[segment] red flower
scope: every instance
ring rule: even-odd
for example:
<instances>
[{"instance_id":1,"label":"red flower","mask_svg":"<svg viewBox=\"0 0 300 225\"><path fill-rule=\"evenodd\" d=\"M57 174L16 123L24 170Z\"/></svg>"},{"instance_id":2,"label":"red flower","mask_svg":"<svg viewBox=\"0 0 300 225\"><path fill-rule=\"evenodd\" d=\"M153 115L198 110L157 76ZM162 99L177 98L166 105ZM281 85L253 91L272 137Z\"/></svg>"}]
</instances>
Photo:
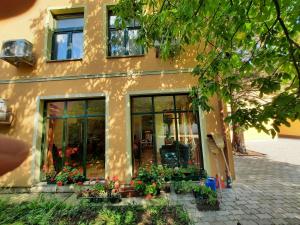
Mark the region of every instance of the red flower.
<instances>
[{"instance_id":1,"label":"red flower","mask_svg":"<svg viewBox=\"0 0 300 225\"><path fill-rule=\"evenodd\" d=\"M72 166L75 167L78 165L75 163L73 163Z\"/></svg>"},{"instance_id":2,"label":"red flower","mask_svg":"<svg viewBox=\"0 0 300 225\"><path fill-rule=\"evenodd\" d=\"M65 166L69 166L69 162L65 162Z\"/></svg>"},{"instance_id":3,"label":"red flower","mask_svg":"<svg viewBox=\"0 0 300 225\"><path fill-rule=\"evenodd\" d=\"M144 183L140 180L136 182L141 185L142 184Z\"/></svg>"},{"instance_id":4,"label":"red flower","mask_svg":"<svg viewBox=\"0 0 300 225\"><path fill-rule=\"evenodd\" d=\"M63 186L63 185L62 181L58 181L57 184L57 186Z\"/></svg>"},{"instance_id":5,"label":"red flower","mask_svg":"<svg viewBox=\"0 0 300 225\"><path fill-rule=\"evenodd\" d=\"M134 181L132 179L130 182L131 187L132 186L134 186Z\"/></svg>"},{"instance_id":6,"label":"red flower","mask_svg":"<svg viewBox=\"0 0 300 225\"><path fill-rule=\"evenodd\" d=\"M113 176L112 180L115 182L118 181L118 176Z\"/></svg>"},{"instance_id":7,"label":"red flower","mask_svg":"<svg viewBox=\"0 0 300 225\"><path fill-rule=\"evenodd\" d=\"M54 178L51 178L50 181L53 182L54 182Z\"/></svg>"},{"instance_id":8,"label":"red flower","mask_svg":"<svg viewBox=\"0 0 300 225\"><path fill-rule=\"evenodd\" d=\"M78 183L77 181L77 185L81 185L79 186L83 185L83 182L79 181Z\"/></svg>"}]
</instances>

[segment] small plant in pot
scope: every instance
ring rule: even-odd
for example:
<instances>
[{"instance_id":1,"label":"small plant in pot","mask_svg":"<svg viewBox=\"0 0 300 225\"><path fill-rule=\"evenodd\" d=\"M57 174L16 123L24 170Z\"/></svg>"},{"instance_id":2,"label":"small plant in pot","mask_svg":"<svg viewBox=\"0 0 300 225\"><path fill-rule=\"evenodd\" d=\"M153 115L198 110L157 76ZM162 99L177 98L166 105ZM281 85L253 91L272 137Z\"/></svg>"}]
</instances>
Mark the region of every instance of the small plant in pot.
<instances>
[{"instance_id":1,"label":"small plant in pot","mask_svg":"<svg viewBox=\"0 0 300 225\"><path fill-rule=\"evenodd\" d=\"M220 206L220 203L217 197L217 193L210 188L205 186L201 186L199 185L195 187L194 186L193 192L196 199L196 202L198 210L202 211L215 210L219 210Z\"/></svg>"},{"instance_id":2,"label":"small plant in pot","mask_svg":"<svg viewBox=\"0 0 300 225\"><path fill-rule=\"evenodd\" d=\"M146 199L150 199L154 196L155 196L159 194L159 190L156 183L152 183L152 184L146 186L145 191L144 190L145 197Z\"/></svg>"}]
</instances>

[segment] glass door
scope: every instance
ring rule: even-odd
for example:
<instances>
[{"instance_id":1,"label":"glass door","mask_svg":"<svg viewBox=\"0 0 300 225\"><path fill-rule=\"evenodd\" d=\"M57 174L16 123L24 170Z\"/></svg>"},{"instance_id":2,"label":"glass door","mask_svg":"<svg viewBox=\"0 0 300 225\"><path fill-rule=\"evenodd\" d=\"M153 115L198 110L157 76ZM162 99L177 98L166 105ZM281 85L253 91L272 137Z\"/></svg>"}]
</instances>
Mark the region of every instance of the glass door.
<instances>
[{"instance_id":1,"label":"glass door","mask_svg":"<svg viewBox=\"0 0 300 225\"><path fill-rule=\"evenodd\" d=\"M197 110L193 110L191 100L187 94L177 94L169 95L150 96L136 96L131 98L131 110L132 114L131 118L132 126L132 150L134 169L135 173L140 166L154 162L158 164L162 164L169 167L175 167L179 166L186 167L190 165L202 168L203 164L202 159L202 153L200 141L200 127Z\"/></svg>"},{"instance_id":2,"label":"glass door","mask_svg":"<svg viewBox=\"0 0 300 225\"><path fill-rule=\"evenodd\" d=\"M68 166L79 169L83 175L89 178L105 178L105 99L86 99L85 100L51 101L45 102L44 124L42 158L43 171L47 173L52 172L57 173L61 171L64 166ZM42 179L45 178L43 173Z\"/></svg>"}]
</instances>

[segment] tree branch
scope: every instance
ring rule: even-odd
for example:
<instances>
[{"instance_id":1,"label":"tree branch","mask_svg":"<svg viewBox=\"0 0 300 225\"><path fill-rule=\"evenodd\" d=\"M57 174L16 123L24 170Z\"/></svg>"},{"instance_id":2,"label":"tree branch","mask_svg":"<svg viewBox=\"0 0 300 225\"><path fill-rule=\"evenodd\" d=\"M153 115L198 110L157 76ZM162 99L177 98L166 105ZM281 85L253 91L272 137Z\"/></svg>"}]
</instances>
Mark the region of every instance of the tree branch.
<instances>
[{"instance_id":1,"label":"tree branch","mask_svg":"<svg viewBox=\"0 0 300 225\"><path fill-rule=\"evenodd\" d=\"M281 16L280 6L278 0L273 0L273 4L274 3L277 15L277 20L279 21L280 25L281 26L283 30L287 40L289 44L289 52L291 56L293 63L294 66L296 70L298 79L299 81L298 92L298 96L300 96L300 71L296 58L294 54L294 46L293 48L294 43L292 39L290 37L289 32Z\"/></svg>"}]
</instances>

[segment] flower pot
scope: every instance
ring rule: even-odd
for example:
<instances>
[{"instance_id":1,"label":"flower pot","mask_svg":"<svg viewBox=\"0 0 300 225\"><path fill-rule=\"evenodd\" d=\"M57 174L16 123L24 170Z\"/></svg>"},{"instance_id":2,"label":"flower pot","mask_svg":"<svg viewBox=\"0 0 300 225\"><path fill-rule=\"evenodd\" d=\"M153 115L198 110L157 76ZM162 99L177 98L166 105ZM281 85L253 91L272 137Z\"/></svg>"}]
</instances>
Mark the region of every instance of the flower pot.
<instances>
[{"instance_id":1,"label":"flower pot","mask_svg":"<svg viewBox=\"0 0 300 225\"><path fill-rule=\"evenodd\" d=\"M153 197L153 195L151 194L147 194L145 197L146 200L151 200Z\"/></svg>"}]
</instances>

